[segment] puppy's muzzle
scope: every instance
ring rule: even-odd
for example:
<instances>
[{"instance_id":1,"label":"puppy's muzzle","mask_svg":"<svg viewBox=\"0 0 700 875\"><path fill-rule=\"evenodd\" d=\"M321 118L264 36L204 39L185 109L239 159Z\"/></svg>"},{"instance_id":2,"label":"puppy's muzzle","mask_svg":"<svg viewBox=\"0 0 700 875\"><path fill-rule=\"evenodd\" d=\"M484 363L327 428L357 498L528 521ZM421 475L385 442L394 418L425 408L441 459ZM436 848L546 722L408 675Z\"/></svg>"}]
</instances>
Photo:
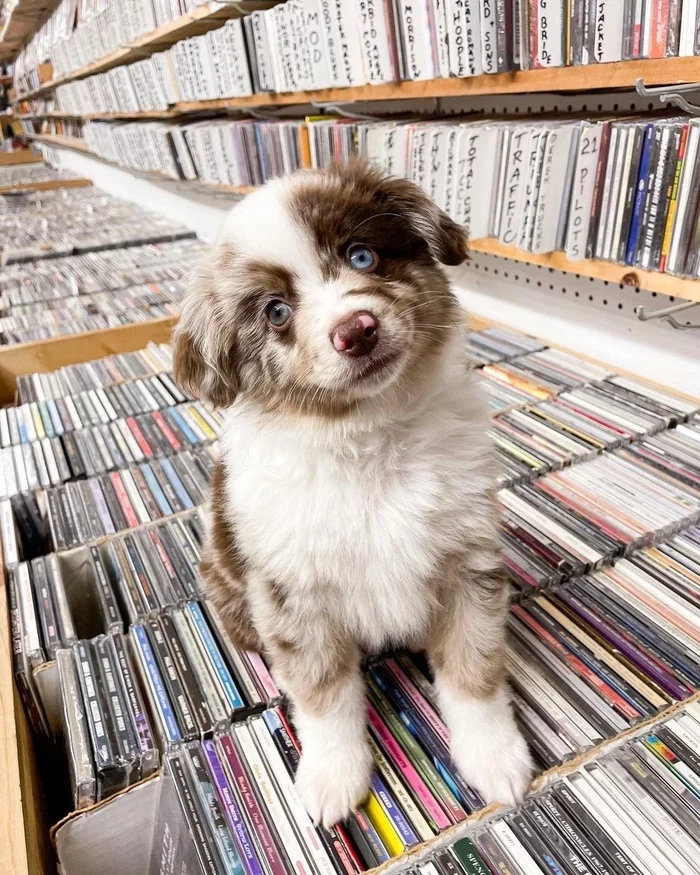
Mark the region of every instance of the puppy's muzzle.
<instances>
[{"instance_id":1,"label":"puppy's muzzle","mask_svg":"<svg viewBox=\"0 0 700 875\"><path fill-rule=\"evenodd\" d=\"M337 352L342 356L349 356L355 358L368 355L374 350L378 341L379 323L375 316L367 311L357 311L339 323L331 330L330 339Z\"/></svg>"}]
</instances>

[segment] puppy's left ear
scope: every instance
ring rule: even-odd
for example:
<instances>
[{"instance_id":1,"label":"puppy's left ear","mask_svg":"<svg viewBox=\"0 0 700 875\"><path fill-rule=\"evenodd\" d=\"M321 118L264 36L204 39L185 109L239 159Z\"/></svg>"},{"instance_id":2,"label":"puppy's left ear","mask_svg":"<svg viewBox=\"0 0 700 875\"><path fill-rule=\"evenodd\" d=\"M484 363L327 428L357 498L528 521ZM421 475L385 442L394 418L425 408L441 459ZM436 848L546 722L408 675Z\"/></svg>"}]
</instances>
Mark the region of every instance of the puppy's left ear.
<instances>
[{"instance_id":1,"label":"puppy's left ear","mask_svg":"<svg viewBox=\"0 0 700 875\"><path fill-rule=\"evenodd\" d=\"M454 266L460 264L468 258L466 230L455 222L429 198L421 188L408 180L396 178L386 178L381 182L378 194L388 203L388 209L406 217L416 234L424 239L433 258L442 264Z\"/></svg>"}]
</instances>

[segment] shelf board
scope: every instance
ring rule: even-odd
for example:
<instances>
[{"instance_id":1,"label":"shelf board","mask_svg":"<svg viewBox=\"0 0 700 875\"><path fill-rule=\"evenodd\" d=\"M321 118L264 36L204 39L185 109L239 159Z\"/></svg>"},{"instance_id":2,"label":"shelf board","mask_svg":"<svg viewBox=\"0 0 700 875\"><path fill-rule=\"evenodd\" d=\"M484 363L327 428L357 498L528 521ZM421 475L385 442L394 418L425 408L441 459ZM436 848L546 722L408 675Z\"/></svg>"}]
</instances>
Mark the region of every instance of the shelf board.
<instances>
[{"instance_id":1,"label":"shelf board","mask_svg":"<svg viewBox=\"0 0 700 875\"><path fill-rule=\"evenodd\" d=\"M261 93L248 97L178 103L174 108L181 112L190 112L221 109L319 103L397 100L429 98L450 98L504 94L586 91L633 88L638 78L642 78L646 86L666 85L700 81L700 56L678 58L646 59L587 65L583 67L562 67L479 75L472 77L423 80L287 93ZM45 93L57 86L137 59L127 46L69 75L48 82L35 91L17 98L22 100ZM131 48L153 48L148 35L131 44ZM203 16L201 21L216 23L216 18Z\"/></svg>"},{"instance_id":2,"label":"shelf board","mask_svg":"<svg viewBox=\"0 0 700 875\"><path fill-rule=\"evenodd\" d=\"M30 373L51 371L69 364L76 364L116 353L133 351L145 348L150 341L158 343L168 342L177 317L169 316L152 320L52 338L21 344L0 347L0 403L10 403L14 397L17 376Z\"/></svg>"},{"instance_id":3,"label":"shelf board","mask_svg":"<svg viewBox=\"0 0 700 875\"><path fill-rule=\"evenodd\" d=\"M172 119L182 115L179 111L172 109L170 110L158 110L134 112L112 113L97 113L78 115L67 112L55 111L43 113L33 113L17 114L11 117L21 120L62 119L103 120L145 120Z\"/></svg>"},{"instance_id":4,"label":"shelf board","mask_svg":"<svg viewBox=\"0 0 700 875\"><path fill-rule=\"evenodd\" d=\"M0 195L7 192L20 191L36 191L51 190L69 188L80 188L92 186L92 180L85 178L69 178L67 179L52 179L43 181L26 183L20 183L4 186L0 185Z\"/></svg>"},{"instance_id":5,"label":"shelf board","mask_svg":"<svg viewBox=\"0 0 700 875\"><path fill-rule=\"evenodd\" d=\"M76 137L51 134L30 134L24 133L20 135L26 139L55 146L69 148L86 153L90 153L90 149L82 139Z\"/></svg>"},{"instance_id":6,"label":"shelf board","mask_svg":"<svg viewBox=\"0 0 700 875\"><path fill-rule=\"evenodd\" d=\"M469 242L469 248L473 251L502 257L517 261L593 278L630 287L693 301L700 302L700 280L682 278L665 273L646 270L597 259L585 259L573 262L567 259L563 252L555 252L544 254L535 254L504 244L492 238L484 238Z\"/></svg>"}]
</instances>

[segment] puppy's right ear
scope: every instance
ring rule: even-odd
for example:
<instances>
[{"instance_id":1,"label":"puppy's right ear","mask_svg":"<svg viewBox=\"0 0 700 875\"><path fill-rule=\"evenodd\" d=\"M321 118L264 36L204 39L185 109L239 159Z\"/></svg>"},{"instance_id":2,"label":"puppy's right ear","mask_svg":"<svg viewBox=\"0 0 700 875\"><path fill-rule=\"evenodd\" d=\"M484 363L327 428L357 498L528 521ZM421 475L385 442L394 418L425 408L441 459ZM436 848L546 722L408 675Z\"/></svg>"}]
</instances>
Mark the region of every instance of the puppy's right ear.
<instances>
[{"instance_id":1,"label":"puppy's right ear","mask_svg":"<svg viewBox=\"0 0 700 875\"><path fill-rule=\"evenodd\" d=\"M173 353L173 369L175 380L184 392L207 403L216 409L232 406L238 390L234 342L230 326L219 320L212 259L208 258L191 278L178 323L172 335Z\"/></svg>"}]
</instances>

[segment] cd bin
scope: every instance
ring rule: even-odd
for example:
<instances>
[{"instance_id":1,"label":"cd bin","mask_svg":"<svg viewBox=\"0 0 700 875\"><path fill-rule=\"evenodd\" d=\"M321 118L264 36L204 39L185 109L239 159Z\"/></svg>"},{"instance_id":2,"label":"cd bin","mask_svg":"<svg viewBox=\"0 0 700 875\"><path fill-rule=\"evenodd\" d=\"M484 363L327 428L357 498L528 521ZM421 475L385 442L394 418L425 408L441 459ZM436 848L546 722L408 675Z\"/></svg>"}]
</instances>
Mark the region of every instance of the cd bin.
<instances>
[{"instance_id":1,"label":"cd bin","mask_svg":"<svg viewBox=\"0 0 700 875\"><path fill-rule=\"evenodd\" d=\"M158 778L154 777L86 810L68 815L58 825L48 822L44 801L47 776L42 773L37 749L13 678L8 603L4 569L0 562L0 775L0 874L5 875L56 875L55 857L58 856L61 875L121 875L147 872L157 802ZM151 341L158 343L168 342L175 317L58 337L39 342L0 348L0 403L14 403L16 375L54 370L65 365L87 361L112 354L142 349ZM50 663L37 670L36 682L48 710L56 718L58 714L58 680L55 665Z\"/></svg>"},{"instance_id":2,"label":"cd bin","mask_svg":"<svg viewBox=\"0 0 700 875\"><path fill-rule=\"evenodd\" d=\"M9 875L55 875L54 856L58 857L60 875L121 875L148 871L160 778L154 776L86 809L68 814L59 824L48 824L42 802L46 776L40 768L33 737L14 683L9 649L10 637L6 587L2 585L0 600L0 625L3 651L0 663L0 709L3 717L0 744L9 782L0 792L0 820L10 836L0 839L0 872ZM102 633L87 547L60 554L59 560L70 610L81 638ZM34 673L34 679L53 731L61 724L57 663L53 661L39 666Z\"/></svg>"}]
</instances>

